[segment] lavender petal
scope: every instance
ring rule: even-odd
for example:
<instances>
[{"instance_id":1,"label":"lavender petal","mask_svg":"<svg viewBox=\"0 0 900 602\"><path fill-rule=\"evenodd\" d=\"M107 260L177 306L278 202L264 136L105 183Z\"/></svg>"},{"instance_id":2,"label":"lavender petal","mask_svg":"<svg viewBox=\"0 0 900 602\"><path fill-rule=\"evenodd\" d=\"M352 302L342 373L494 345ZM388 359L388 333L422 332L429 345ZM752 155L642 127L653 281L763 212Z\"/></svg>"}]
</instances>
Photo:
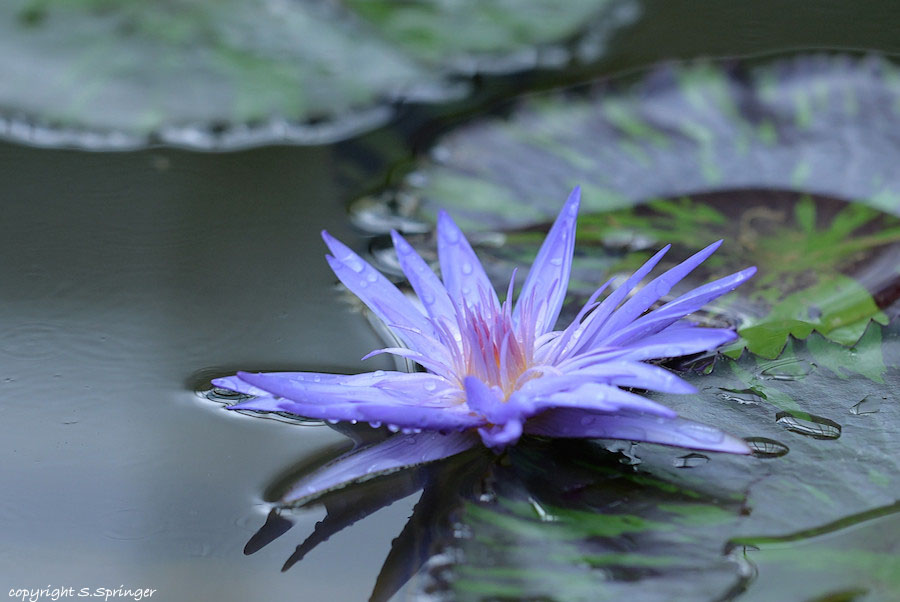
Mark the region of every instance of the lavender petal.
<instances>
[{"instance_id":1,"label":"lavender petal","mask_svg":"<svg viewBox=\"0 0 900 602\"><path fill-rule=\"evenodd\" d=\"M444 434L429 432L409 435L395 435L382 442L355 449L339 457L297 482L281 500L282 504L294 504L306 502L325 493L339 488L353 482L357 482L395 471L406 467L434 461L454 455L473 447L477 442L477 437L470 433L458 433Z\"/></svg>"},{"instance_id":2,"label":"lavender petal","mask_svg":"<svg viewBox=\"0 0 900 602\"><path fill-rule=\"evenodd\" d=\"M444 349L435 342L441 339L425 315L419 311L399 289L378 271L346 246L323 231L322 236L333 255L325 257L338 279L383 321L389 325L399 325L403 329L394 329L398 337L413 349L429 355L443 355Z\"/></svg>"},{"instance_id":3,"label":"lavender petal","mask_svg":"<svg viewBox=\"0 0 900 602\"><path fill-rule=\"evenodd\" d=\"M478 306L481 296L486 296L486 302L491 306L482 308L482 312L496 312L500 306L497 295L481 264L463 233L446 212L441 211L438 216L437 228L439 261L444 284L450 297L457 307L461 308L465 305L472 307Z\"/></svg>"},{"instance_id":4,"label":"lavender petal","mask_svg":"<svg viewBox=\"0 0 900 602\"><path fill-rule=\"evenodd\" d=\"M671 245L666 245L627 279L625 283L618 287L591 312L587 316L579 329L581 333L577 344L572 346L569 355L580 353L584 349L592 347L596 334L603 326L608 318L631 291L657 264L671 247Z\"/></svg>"},{"instance_id":5,"label":"lavender petal","mask_svg":"<svg viewBox=\"0 0 900 602\"><path fill-rule=\"evenodd\" d=\"M598 342L603 341L612 333L616 333L640 316L658 300L668 293L671 289L675 285L704 261L724 242L720 240L703 249L684 261L659 276L640 289L637 293L612 314L595 336Z\"/></svg>"},{"instance_id":6,"label":"lavender petal","mask_svg":"<svg viewBox=\"0 0 900 602\"><path fill-rule=\"evenodd\" d=\"M635 414L604 414L570 410L556 410L546 412L528 421L526 428L527 433L550 437L619 439L655 443L691 449L749 455L751 451L744 441L707 425L681 418L667 418Z\"/></svg>"},{"instance_id":7,"label":"lavender petal","mask_svg":"<svg viewBox=\"0 0 900 602\"><path fill-rule=\"evenodd\" d=\"M729 329L716 329L710 328L688 327L677 325L640 340L622 349L626 352L622 359L641 360L676 357L713 350L728 342L733 341L737 336L735 332Z\"/></svg>"},{"instance_id":8,"label":"lavender petal","mask_svg":"<svg viewBox=\"0 0 900 602\"><path fill-rule=\"evenodd\" d=\"M451 329L455 329L457 324L456 310L444 285L428 265L406 240L398 233L392 230L391 234L393 242L402 270L431 318L436 321L440 321L448 325Z\"/></svg>"},{"instance_id":9,"label":"lavender petal","mask_svg":"<svg viewBox=\"0 0 900 602\"><path fill-rule=\"evenodd\" d=\"M577 214L580 202L580 187L576 187L570 195L540 248L519 295L520 302L514 310L514 320L518 322L521 312L521 300L530 298L545 300L544 310L535 317L534 333L538 336L546 332L555 324L559 315L568 286L574 249Z\"/></svg>"},{"instance_id":10,"label":"lavender petal","mask_svg":"<svg viewBox=\"0 0 900 602\"><path fill-rule=\"evenodd\" d=\"M751 267L699 287L690 291L642 317L609 336L603 343L610 345L626 345L640 338L654 334L673 324L683 317L700 309L713 300L731 291L754 275L757 271L755 267Z\"/></svg>"}]
</instances>

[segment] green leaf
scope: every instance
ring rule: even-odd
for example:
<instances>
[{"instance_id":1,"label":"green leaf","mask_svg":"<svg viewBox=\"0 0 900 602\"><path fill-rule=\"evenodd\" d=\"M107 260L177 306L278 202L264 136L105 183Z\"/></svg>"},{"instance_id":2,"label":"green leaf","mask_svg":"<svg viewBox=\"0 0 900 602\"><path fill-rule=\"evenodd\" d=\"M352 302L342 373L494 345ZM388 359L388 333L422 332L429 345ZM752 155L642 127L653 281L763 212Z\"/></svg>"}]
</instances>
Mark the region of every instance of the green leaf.
<instances>
[{"instance_id":1,"label":"green leaf","mask_svg":"<svg viewBox=\"0 0 900 602\"><path fill-rule=\"evenodd\" d=\"M864 593L876 600L900 598L897 492L900 488L900 406L894 403L900 380L900 324L886 328L873 324L853 350L813 333L806 341L792 341L774 361L746 353L737 360L721 358L709 374L684 373L700 392L696 395L653 395L690 419L700 420L745 437L760 452L754 457L702 454L654 445L607 442L524 440L484 478L490 494L462 506L453 536L443 547L454 550L454 562L432 574L432 586L462 600L497 599L614 600L733 599L845 600ZM856 369L862 356L882 367L877 375Z\"/></svg>"},{"instance_id":2,"label":"green leaf","mask_svg":"<svg viewBox=\"0 0 900 602\"><path fill-rule=\"evenodd\" d=\"M468 86L453 76L487 70L504 72L533 67L544 54L570 56L561 46L585 32L611 29L625 22L610 2L541 0L513 9L511 0L431 0L419 2L352 1L178 0L151 3L138 0L11 0L0 5L0 114L4 135L43 145L73 145L107 148L138 146L157 140L194 147L234 147L281 141L312 142L332 141L387 122L395 101L447 101L466 93Z\"/></svg>"},{"instance_id":3,"label":"green leaf","mask_svg":"<svg viewBox=\"0 0 900 602\"><path fill-rule=\"evenodd\" d=\"M658 67L642 75L599 84L584 93L553 93L531 96L521 101L507 117L489 117L452 131L437 141L438 152L415 168L415 176L401 191L420 200L423 216L433 216L441 207L451 212L468 229L513 230L552 220L570 188L581 184L585 212L606 212L657 199L719 190L766 189L790 190L864 202L888 212L900 213L900 172L896 168L900 143L892 133L900 129L900 89L895 85L900 71L888 58L832 55L798 56L788 59L718 63L706 61ZM815 228L819 217L802 204L793 218L808 232Z\"/></svg>"}]
</instances>

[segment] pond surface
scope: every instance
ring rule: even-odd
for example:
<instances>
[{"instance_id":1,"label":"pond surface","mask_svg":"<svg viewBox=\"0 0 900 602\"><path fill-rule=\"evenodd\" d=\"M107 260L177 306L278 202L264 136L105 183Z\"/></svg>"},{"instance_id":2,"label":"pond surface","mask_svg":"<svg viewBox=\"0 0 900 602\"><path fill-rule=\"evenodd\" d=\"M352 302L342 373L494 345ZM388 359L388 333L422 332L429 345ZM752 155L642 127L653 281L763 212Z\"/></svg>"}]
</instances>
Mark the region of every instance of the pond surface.
<instances>
[{"instance_id":1,"label":"pond surface","mask_svg":"<svg viewBox=\"0 0 900 602\"><path fill-rule=\"evenodd\" d=\"M480 81L468 102L400 110L398 122L349 142L315 147L274 146L217 154L159 148L103 154L0 143L0 368L0 440L6 460L0 466L0 578L6 588L154 588L160 600L363 600L369 596L395 539L413 514L412 530L422 533L449 516L444 486L468 494L452 518L458 531L439 531L454 544L423 571L439 599L475 599L536 593L579 601L603 592L613 599L642 593L646 599L740 597L751 599L889 600L899 590L897 424L898 365L896 239L879 241L867 264L878 277L864 283L875 298L856 331L859 348L816 334L796 345L782 329L765 358L744 358L711 371L679 364L717 406L711 421L735 425L756 451L752 462L650 446L525 445L502 464L478 465L479 484L468 482L468 463L425 473L425 500L404 482L381 496L398 500L338 533L282 573L282 567L327 512L320 505L289 512L292 530L249 555L244 550L267 520L269 492L304 467L348 448L349 439L329 426L227 412L209 388L209 379L242 370L302 370L351 373L393 366L384 358L358 359L383 342L328 269L319 233L323 228L360 251L371 247L347 217L350 201L388 189L410 192L405 174L451 172L461 164L425 152L439 134L526 91L647 66L663 59L789 51L797 47L899 51L888 3L874 3L851 24L836 3L811 4L782 19L780 3L724 5L645 2L637 25L611 43L597 64L570 72ZM815 193L821 231L845 208L875 196L886 176L869 177L867 157L845 189L804 182ZM506 275L511 264L527 262L543 220L515 224L503 247L481 240ZM582 254L580 286L589 288L593 272L619 269L641 245L627 244L598 260ZM756 176L736 160L724 166L723 201L712 186L712 207L731 202ZM874 231L896 229L897 189L875 201ZM765 198L816 224L802 187ZM587 219L579 244L608 246L599 207ZM683 188L663 186L644 194L682 203ZM563 201L567 175L535 172L556 191ZM666 398L681 413L703 418L695 403ZM476 119L474 135L449 148L477 147L483 130ZM420 594L421 577L396 597ZM811 507L782 511L785 498ZM780 177L759 183L775 189L790 181ZM626 204L613 207L621 218L633 219ZM428 200L462 188L433 189ZM789 155L795 147L783 140L775 149ZM882 156L897 150L888 134ZM851 566L843 549L865 560ZM792 355L777 359L785 340ZM835 259L834 274L851 270ZM590 469L571 459L591 458ZM632 513L620 520L624 500Z\"/></svg>"},{"instance_id":2,"label":"pond surface","mask_svg":"<svg viewBox=\"0 0 900 602\"><path fill-rule=\"evenodd\" d=\"M2 572L9 587L158 587L161 599L276 599L303 593L311 599L365 599L394 536L401 527L410 504L394 506L282 576L278 571L296 543L280 542L249 558L240 552L265 517L261 499L264 488L285 467L345 438L327 427L303 427L228 413L194 393L201 381L245 367L354 371L359 357L379 343L362 316L338 299L318 235L320 228L352 240L336 186L335 161L331 149L268 149L228 155L207 155L162 151L108 155L2 146L0 153L4 198L0 347L3 367L3 431ZM322 513L312 509L300 527L310 529Z\"/></svg>"}]
</instances>

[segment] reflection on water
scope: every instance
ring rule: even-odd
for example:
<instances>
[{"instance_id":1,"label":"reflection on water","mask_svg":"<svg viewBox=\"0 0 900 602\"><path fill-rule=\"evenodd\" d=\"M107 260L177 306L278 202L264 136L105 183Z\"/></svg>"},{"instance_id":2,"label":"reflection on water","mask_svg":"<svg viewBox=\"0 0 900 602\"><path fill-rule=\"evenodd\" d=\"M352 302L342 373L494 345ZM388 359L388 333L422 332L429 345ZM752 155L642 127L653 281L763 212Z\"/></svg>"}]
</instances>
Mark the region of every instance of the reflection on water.
<instances>
[{"instance_id":1,"label":"reflection on water","mask_svg":"<svg viewBox=\"0 0 900 602\"><path fill-rule=\"evenodd\" d=\"M317 367L345 372L377 342L363 318L335 300L318 233L324 227L349 240L333 149L270 149L231 155L199 155L162 150L130 154L91 154L0 146L5 230L0 240L0 345L4 460L0 473L5 490L0 516L5 545L0 553L0 573L16 586L47 582L87 587L124 585L158 587L164 599L252 599L294 596L300 583L313 599L363 599L408 509L400 505L359 526L359 559L350 575L341 570L343 549L323 550L290 575L273 581L277 569L266 555L246 559L240 550L269 508L258 505L267 479L285 463L345 438L332 430L247 419L199 398L186 383L204 365L218 376L238 366Z\"/></svg>"}]
</instances>

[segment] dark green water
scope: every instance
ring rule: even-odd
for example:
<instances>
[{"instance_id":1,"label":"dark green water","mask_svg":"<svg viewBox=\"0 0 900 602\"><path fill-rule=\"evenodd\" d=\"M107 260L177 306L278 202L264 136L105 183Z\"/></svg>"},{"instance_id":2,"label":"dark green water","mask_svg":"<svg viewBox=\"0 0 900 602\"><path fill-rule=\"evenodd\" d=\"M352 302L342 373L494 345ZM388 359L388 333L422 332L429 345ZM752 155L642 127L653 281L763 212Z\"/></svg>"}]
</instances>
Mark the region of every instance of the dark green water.
<instances>
[{"instance_id":1,"label":"dark green water","mask_svg":"<svg viewBox=\"0 0 900 602\"><path fill-rule=\"evenodd\" d=\"M360 248L366 243L350 229L345 205L389 178L389 167L427 146L435 132L528 86L519 80L486 83L477 102L405 113L396 126L341 145L305 148L267 148L233 153L203 154L163 149L117 154L34 149L10 144L0 145L0 388L0 439L5 459L0 468L4 494L0 500L0 584L8 588L149 586L160 600L360 600L368 596L385 556L416 501L413 495L342 532L284 574L281 565L324 513L314 508L297 514L294 531L250 557L241 548L266 519L262 493L286 468L347 439L325 426L307 427L231 414L196 393L209 378L239 369L360 371L359 358L380 343L365 321L335 290L318 232L325 229ZM892 3L722 3L646 3L642 21L617 37L594 75L633 69L664 59L788 51L798 48L870 49L898 53L900 17ZM780 592L778 580L763 580L759 586ZM387 367L387 361L372 359L366 368ZM756 599L774 599L756 590Z\"/></svg>"}]
</instances>

